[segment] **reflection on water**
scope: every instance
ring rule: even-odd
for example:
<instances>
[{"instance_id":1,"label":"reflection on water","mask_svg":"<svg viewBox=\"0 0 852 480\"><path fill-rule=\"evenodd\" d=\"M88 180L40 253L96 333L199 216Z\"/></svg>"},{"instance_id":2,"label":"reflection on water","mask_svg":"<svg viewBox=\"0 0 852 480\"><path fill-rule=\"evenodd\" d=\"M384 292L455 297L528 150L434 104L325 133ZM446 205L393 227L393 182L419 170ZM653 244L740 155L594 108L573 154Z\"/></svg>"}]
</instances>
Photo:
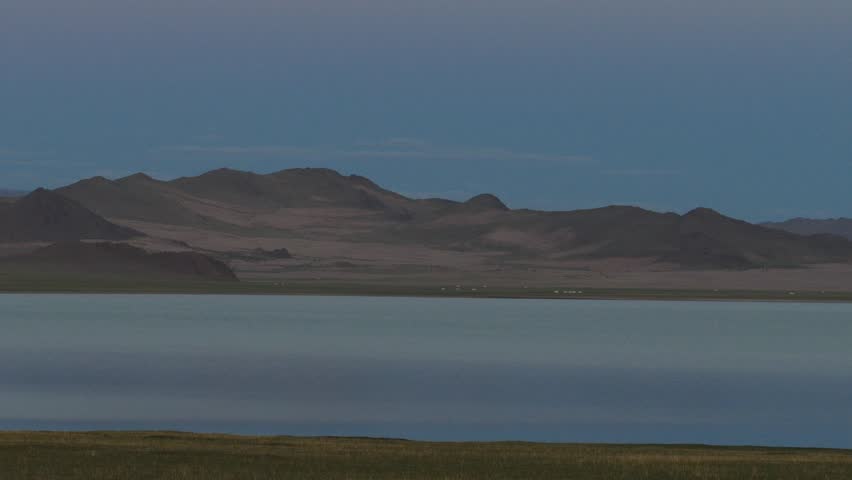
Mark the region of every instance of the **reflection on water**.
<instances>
[{"instance_id":1,"label":"reflection on water","mask_svg":"<svg viewBox=\"0 0 852 480\"><path fill-rule=\"evenodd\" d=\"M820 304L590 301L456 300L346 297L1 295L0 306L0 428L131 428L320 435L369 435L431 439L512 439L558 441L672 442L852 447L852 305Z\"/></svg>"}]
</instances>

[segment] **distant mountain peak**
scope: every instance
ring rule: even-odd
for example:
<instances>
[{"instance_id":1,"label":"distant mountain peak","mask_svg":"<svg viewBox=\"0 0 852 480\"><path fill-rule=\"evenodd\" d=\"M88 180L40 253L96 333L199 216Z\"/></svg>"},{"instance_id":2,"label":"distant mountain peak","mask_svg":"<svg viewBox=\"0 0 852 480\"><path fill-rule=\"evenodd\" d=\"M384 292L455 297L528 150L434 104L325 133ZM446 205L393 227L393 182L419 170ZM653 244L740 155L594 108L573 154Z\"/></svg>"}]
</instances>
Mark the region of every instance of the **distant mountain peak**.
<instances>
[{"instance_id":1,"label":"distant mountain peak","mask_svg":"<svg viewBox=\"0 0 852 480\"><path fill-rule=\"evenodd\" d=\"M137 172L137 173L124 177L118 180L118 182L146 182L159 181L142 172Z\"/></svg>"},{"instance_id":2,"label":"distant mountain peak","mask_svg":"<svg viewBox=\"0 0 852 480\"><path fill-rule=\"evenodd\" d=\"M33 207L64 208L68 209L76 207L84 208L76 202L51 190L39 187L23 197L16 202L16 207L20 209Z\"/></svg>"},{"instance_id":3,"label":"distant mountain peak","mask_svg":"<svg viewBox=\"0 0 852 480\"><path fill-rule=\"evenodd\" d=\"M27 195L26 194L25 198L45 196L50 197L59 197L59 195L54 193L51 191L43 187L38 187Z\"/></svg>"},{"instance_id":4,"label":"distant mountain peak","mask_svg":"<svg viewBox=\"0 0 852 480\"><path fill-rule=\"evenodd\" d=\"M254 173L226 167L222 167L202 173L202 174L195 178L209 177L230 176L235 176L258 175Z\"/></svg>"},{"instance_id":5,"label":"distant mountain peak","mask_svg":"<svg viewBox=\"0 0 852 480\"><path fill-rule=\"evenodd\" d=\"M462 204L469 208L474 208L480 210L491 210L508 211L510 210L497 196L487 193L474 196Z\"/></svg>"},{"instance_id":6,"label":"distant mountain peak","mask_svg":"<svg viewBox=\"0 0 852 480\"><path fill-rule=\"evenodd\" d=\"M684 217L725 217L724 215L717 211L713 209L705 207L698 207L691 210L684 215Z\"/></svg>"},{"instance_id":7,"label":"distant mountain peak","mask_svg":"<svg viewBox=\"0 0 852 480\"><path fill-rule=\"evenodd\" d=\"M314 178L331 178L344 179L346 177L337 171L333 169L321 167L303 167L301 168L293 168L281 170L267 175L274 177L289 176L296 176Z\"/></svg>"}]
</instances>

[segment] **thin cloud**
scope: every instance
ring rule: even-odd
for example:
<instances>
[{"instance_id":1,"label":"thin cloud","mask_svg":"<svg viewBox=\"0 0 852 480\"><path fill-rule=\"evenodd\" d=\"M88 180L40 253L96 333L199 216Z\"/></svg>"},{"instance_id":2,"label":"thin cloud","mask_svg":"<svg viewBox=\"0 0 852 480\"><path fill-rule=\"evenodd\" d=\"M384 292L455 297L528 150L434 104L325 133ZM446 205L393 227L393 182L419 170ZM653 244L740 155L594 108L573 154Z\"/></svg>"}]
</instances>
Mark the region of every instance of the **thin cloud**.
<instances>
[{"instance_id":1,"label":"thin cloud","mask_svg":"<svg viewBox=\"0 0 852 480\"><path fill-rule=\"evenodd\" d=\"M605 170L600 173L604 175L623 176L669 176L678 175L682 172L676 170L662 169L615 169L611 170Z\"/></svg>"},{"instance_id":2,"label":"thin cloud","mask_svg":"<svg viewBox=\"0 0 852 480\"><path fill-rule=\"evenodd\" d=\"M360 142L356 144L357 147L366 148L373 148L416 149L424 149L432 147L431 143L422 139L407 137L397 137L378 142Z\"/></svg>"},{"instance_id":3,"label":"thin cloud","mask_svg":"<svg viewBox=\"0 0 852 480\"><path fill-rule=\"evenodd\" d=\"M90 167L95 166L95 162L83 161L70 161L57 157L54 152L50 151L20 150L2 147L0 147L0 166L17 167L47 168L60 167Z\"/></svg>"},{"instance_id":4,"label":"thin cloud","mask_svg":"<svg viewBox=\"0 0 852 480\"><path fill-rule=\"evenodd\" d=\"M23 158L43 156L51 154L51 152L43 151L20 150L4 147L0 147L0 159L17 158L15 159Z\"/></svg>"},{"instance_id":5,"label":"thin cloud","mask_svg":"<svg viewBox=\"0 0 852 480\"><path fill-rule=\"evenodd\" d=\"M12 157L8 159L0 157L0 165L4 166L21 167L41 168L44 167L50 168L59 167L91 167L96 166L96 162L86 162L57 160L35 159L24 159Z\"/></svg>"},{"instance_id":6,"label":"thin cloud","mask_svg":"<svg viewBox=\"0 0 852 480\"><path fill-rule=\"evenodd\" d=\"M184 145L169 146L158 148L156 152L175 153L189 155L220 155L250 157L286 157L315 160L367 160L374 159L407 160L483 161L514 161L568 163L585 163L593 160L586 156L517 151L495 147L480 147L476 148L437 146L418 139L400 138L377 143L366 144L362 143L349 148L325 147L301 147L281 145L236 146Z\"/></svg>"}]
</instances>

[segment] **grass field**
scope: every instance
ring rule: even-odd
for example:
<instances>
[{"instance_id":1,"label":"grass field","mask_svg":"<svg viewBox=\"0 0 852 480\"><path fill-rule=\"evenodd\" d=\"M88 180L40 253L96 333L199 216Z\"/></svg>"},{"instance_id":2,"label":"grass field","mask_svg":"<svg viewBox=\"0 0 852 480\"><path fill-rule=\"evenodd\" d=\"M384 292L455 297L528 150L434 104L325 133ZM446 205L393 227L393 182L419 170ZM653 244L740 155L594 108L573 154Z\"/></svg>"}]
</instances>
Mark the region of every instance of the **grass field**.
<instances>
[{"instance_id":1,"label":"grass field","mask_svg":"<svg viewBox=\"0 0 852 480\"><path fill-rule=\"evenodd\" d=\"M252 281L230 282L118 277L89 275L85 276L59 275L21 274L10 272L0 272L0 293L155 293L308 295L404 296L429 297L565 299L687 300L740 300L852 302L852 292L836 291L801 291L721 290L590 288L560 286L517 289L498 287L485 288L469 286L459 288L422 285L316 282L312 281L284 282Z\"/></svg>"},{"instance_id":2,"label":"grass field","mask_svg":"<svg viewBox=\"0 0 852 480\"><path fill-rule=\"evenodd\" d=\"M659 480L676 479L717 480L766 479L780 480L831 479L843 480L852 478L852 451L741 447L588 445L512 443L435 443L351 438L244 437L156 432L102 432L82 433L0 432L0 478L5 480L36 479L88 480L99 479L149 479L153 480L188 479L431 479L585 479Z\"/></svg>"}]
</instances>

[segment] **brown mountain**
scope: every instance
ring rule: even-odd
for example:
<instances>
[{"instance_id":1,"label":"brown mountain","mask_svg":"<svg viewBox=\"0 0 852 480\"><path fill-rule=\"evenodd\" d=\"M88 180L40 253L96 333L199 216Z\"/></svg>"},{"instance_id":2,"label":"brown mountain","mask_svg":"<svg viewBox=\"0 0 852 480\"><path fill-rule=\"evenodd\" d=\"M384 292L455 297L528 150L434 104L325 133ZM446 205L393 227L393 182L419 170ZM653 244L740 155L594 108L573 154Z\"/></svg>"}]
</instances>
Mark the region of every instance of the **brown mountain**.
<instances>
[{"instance_id":1,"label":"brown mountain","mask_svg":"<svg viewBox=\"0 0 852 480\"><path fill-rule=\"evenodd\" d=\"M0 206L0 242L64 241L87 239L124 240L144 235L130 228L114 224L97 215L77 202L49 190L38 189L16 201Z\"/></svg>"},{"instance_id":2,"label":"brown mountain","mask_svg":"<svg viewBox=\"0 0 852 480\"><path fill-rule=\"evenodd\" d=\"M382 197L392 195L361 177L345 177L331 170L319 169L295 169L264 175L228 169L219 169L194 177L185 177L169 182L176 188L186 193L199 197L248 207L261 208L331 206L361 208L371 210L382 210L389 207Z\"/></svg>"},{"instance_id":3,"label":"brown mountain","mask_svg":"<svg viewBox=\"0 0 852 480\"><path fill-rule=\"evenodd\" d=\"M767 228L724 216L712 210L700 208L685 214L679 221L679 249L672 259L683 264L712 267L717 266L745 267L759 265L789 265L849 260L850 243L846 238L830 235L803 236Z\"/></svg>"},{"instance_id":4,"label":"brown mountain","mask_svg":"<svg viewBox=\"0 0 852 480\"><path fill-rule=\"evenodd\" d=\"M97 243L73 242L60 242L24 255L4 258L0 263L8 268L13 269L53 273L72 273L76 275L113 275L130 276L134 278L187 278L222 281L236 281L236 275L226 264L209 256L193 252L167 252L149 253L142 249L127 244L103 242Z\"/></svg>"},{"instance_id":5,"label":"brown mountain","mask_svg":"<svg viewBox=\"0 0 852 480\"><path fill-rule=\"evenodd\" d=\"M806 218L796 218L781 222L767 222L760 225L801 235L829 234L841 236L852 240L852 219L848 218L814 219Z\"/></svg>"},{"instance_id":6,"label":"brown mountain","mask_svg":"<svg viewBox=\"0 0 852 480\"><path fill-rule=\"evenodd\" d=\"M186 208L182 204L180 192L172 187L166 182L161 182L143 174L137 174L114 181L101 177L85 179L55 191L86 206L96 213L105 217L183 225L198 225L204 223L205 217Z\"/></svg>"},{"instance_id":7,"label":"brown mountain","mask_svg":"<svg viewBox=\"0 0 852 480\"><path fill-rule=\"evenodd\" d=\"M415 237L451 248L470 250L489 248L507 250L526 257L593 258L652 258L659 262L670 263L693 268L746 268L762 266L781 266L851 260L852 256L852 242L840 237L828 235L802 236L767 228L731 218L709 209L700 208L683 215L654 212L629 206L613 206L596 209L560 212L508 211L491 214L478 224L476 218L483 220L483 215L471 216L471 223L455 222L443 226L441 220L412 226Z\"/></svg>"},{"instance_id":8,"label":"brown mountain","mask_svg":"<svg viewBox=\"0 0 852 480\"><path fill-rule=\"evenodd\" d=\"M363 177L342 175L329 169L291 169L264 175L221 168L198 176L162 181L139 174L113 181L96 177L57 190L111 221L133 227L157 238L183 242L232 258L246 259L236 267L252 275L274 275L292 271L284 267L310 257L310 266L301 266L299 272L322 270L324 265L352 265L368 267L385 274L422 268L455 271L535 264L556 268L596 268L609 259L642 259L645 265L672 265L676 268L705 269L739 269L849 261L852 257L852 242L835 236L804 236L743 222L708 209L696 209L684 215L654 212L631 206L613 206L596 209L556 212L509 209L498 197L486 193L462 202L440 199L412 199L383 188ZM257 249L277 249L284 245L293 253L293 260L256 255Z\"/></svg>"},{"instance_id":9,"label":"brown mountain","mask_svg":"<svg viewBox=\"0 0 852 480\"><path fill-rule=\"evenodd\" d=\"M349 208L378 212L399 218L407 218L411 213L404 207L416 205L411 200L379 187L364 177L343 175L328 169L292 169L264 175L223 168L194 177L183 177L167 182L156 180L141 173L113 181L100 177L84 180L57 190L61 194L87 205L99 214L108 217L184 225L218 225L221 221L222 208L258 212L268 212L283 208Z\"/></svg>"}]
</instances>

